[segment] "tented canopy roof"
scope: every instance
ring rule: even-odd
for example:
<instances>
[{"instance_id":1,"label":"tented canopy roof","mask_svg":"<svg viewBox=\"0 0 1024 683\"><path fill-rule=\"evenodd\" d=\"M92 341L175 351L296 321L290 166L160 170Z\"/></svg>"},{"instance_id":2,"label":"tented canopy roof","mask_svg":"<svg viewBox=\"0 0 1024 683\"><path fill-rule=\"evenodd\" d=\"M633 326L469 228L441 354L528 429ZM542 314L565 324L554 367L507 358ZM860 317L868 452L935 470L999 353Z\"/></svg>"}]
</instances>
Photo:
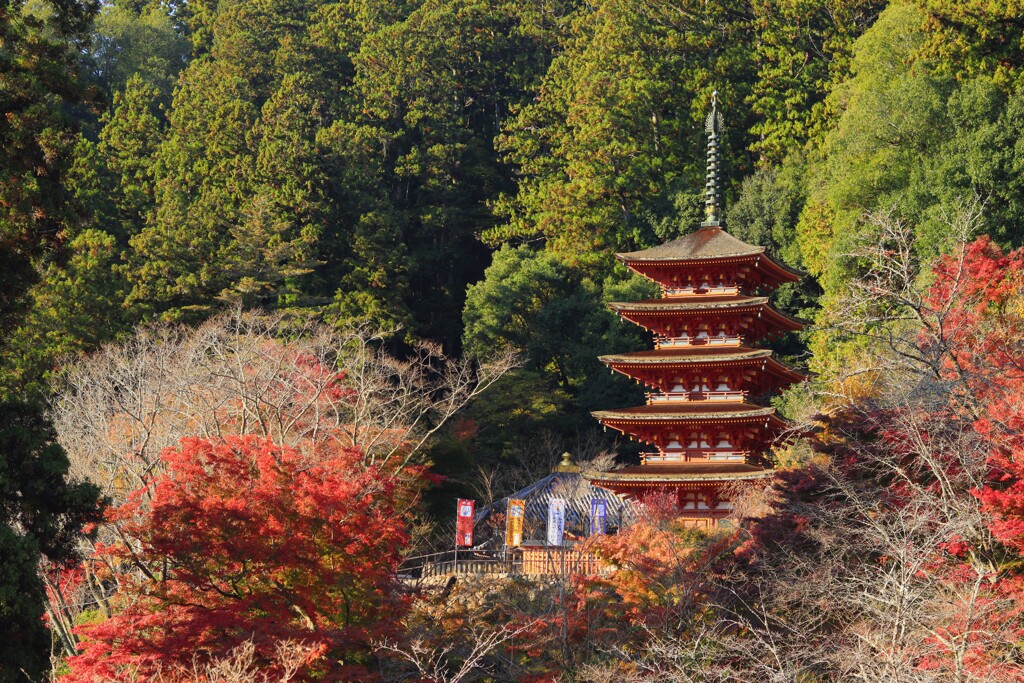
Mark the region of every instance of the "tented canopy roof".
<instances>
[{"instance_id":1,"label":"tented canopy roof","mask_svg":"<svg viewBox=\"0 0 1024 683\"><path fill-rule=\"evenodd\" d=\"M562 498L566 500L566 531L576 535L585 535L591 508L591 499L602 499L607 501L607 524L610 529L619 528L629 517L631 504L611 491L594 485L580 473L579 468L574 471L557 471L564 468L558 468L553 472L491 505L480 508L476 516L477 523L494 513L506 513L509 499L525 500L524 541L544 539L549 505L552 498ZM495 540L504 542L503 530Z\"/></svg>"}]
</instances>

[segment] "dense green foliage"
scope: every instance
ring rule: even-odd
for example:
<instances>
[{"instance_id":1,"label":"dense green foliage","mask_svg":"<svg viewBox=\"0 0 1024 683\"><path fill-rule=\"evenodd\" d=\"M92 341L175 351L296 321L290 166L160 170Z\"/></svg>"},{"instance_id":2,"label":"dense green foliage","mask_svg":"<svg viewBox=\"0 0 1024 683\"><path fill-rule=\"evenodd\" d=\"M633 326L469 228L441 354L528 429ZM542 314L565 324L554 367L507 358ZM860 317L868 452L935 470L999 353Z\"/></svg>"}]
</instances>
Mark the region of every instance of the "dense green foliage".
<instances>
[{"instance_id":1,"label":"dense green foliage","mask_svg":"<svg viewBox=\"0 0 1024 683\"><path fill-rule=\"evenodd\" d=\"M46 595L37 569L43 556L59 564L75 559L75 540L83 524L95 518L97 491L93 485L67 483L68 462L35 395L34 378L9 372L18 367L8 332L38 312L27 293L33 283L50 284L45 272L66 258L64 233L75 215L70 189L75 143L74 112L83 114L92 98L87 83L79 76L76 59L97 6L91 2L61 1L27 10L21 2L0 2L0 330L0 352L5 360L0 371L0 681L42 680L50 668L50 634L42 622ZM71 280L68 295L78 298L80 290ZM89 308L88 295L81 302Z\"/></svg>"},{"instance_id":2,"label":"dense green foliage","mask_svg":"<svg viewBox=\"0 0 1024 683\"><path fill-rule=\"evenodd\" d=\"M0 327L8 331L17 324L27 305L24 297L27 286L39 279L34 265L60 256L61 236L74 215L67 178L73 162L76 135L72 112L92 100L87 83L81 77L76 66L76 50L97 7L92 3L68 2L29 10L20 2L5 2L0 5L0 110L4 119L0 131L0 305Z\"/></svg>"},{"instance_id":3,"label":"dense green foliage","mask_svg":"<svg viewBox=\"0 0 1024 683\"><path fill-rule=\"evenodd\" d=\"M543 349L545 332L517 341L547 391L559 388L579 408L591 406L585 380L597 351L620 347L619 332L599 310L625 276L611 267L611 250L645 246L684 233L699 219L702 184L702 121L711 90L718 88L728 115L728 176L733 196L754 167L768 169L808 142L829 122L828 91L848 73L852 41L870 25L882 5L861 0L832 3L691 3L673 8L622 0L585 4L564 0L525 4L488 0L190 3L185 6L123 1L102 8L74 72L74 80L108 96L102 116L78 115L80 134L65 133L59 192L44 195L64 199L55 244L23 260L37 274L1 364L7 373L34 380L46 375L64 354L81 352L151 319L197 321L232 303L405 331L400 336L436 339L452 350L485 348L491 341L460 325L468 286L483 278L491 244L539 239L574 301L557 312L536 304L520 320L527 328L555 315L579 349ZM801 261L791 233L779 234L791 262ZM797 178L794 198L807 195Z\"/></svg>"},{"instance_id":4,"label":"dense green foliage","mask_svg":"<svg viewBox=\"0 0 1024 683\"><path fill-rule=\"evenodd\" d=\"M43 621L45 599L43 583L37 571L41 555L58 565L75 559L75 540L84 523L99 521L96 509L98 489L90 484L67 484L68 461L39 405L0 402L0 663L0 681L38 681L49 670L51 637Z\"/></svg>"},{"instance_id":5,"label":"dense green foliage","mask_svg":"<svg viewBox=\"0 0 1024 683\"><path fill-rule=\"evenodd\" d=\"M1020 242L1018 137L1022 122L1012 7L990 17L972 3L794 2L661 5L621 0L585 4L562 0L525 4L493 0L190 3L184 6L125 1L103 7L5 8L9 124L4 129L4 229L6 348L1 366L7 378L31 383L46 375L65 354L86 351L148 319L200 320L231 303L287 310L301 316L403 329L401 336L436 339L454 351L487 349L496 342L523 350L546 390L566 390L569 403L587 408L584 357L619 347L620 332L597 312L626 276L612 267L612 251L647 246L684 233L700 219L703 176L703 120L711 91L717 88L726 116L728 227L815 276L799 289L779 294L779 305L812 317L859 268L849 254L872 231L865 215L885 211L913 221L929 258L948 248L950 211L977 197L984 205L984 229L1007 245ZM536 299L499 302L517 309L514 326L504 330L500 311L486 312L485 291L522 288L534 275L562 281ZM490 245L532 243L534 265L495 267L463 315L468 287L485 277ZM551 349L543 326L557 324L580 349ZM566 297L556 313L542 300ZM80 105L102 101L97 114Z\"/></svg>"}]
</instances>

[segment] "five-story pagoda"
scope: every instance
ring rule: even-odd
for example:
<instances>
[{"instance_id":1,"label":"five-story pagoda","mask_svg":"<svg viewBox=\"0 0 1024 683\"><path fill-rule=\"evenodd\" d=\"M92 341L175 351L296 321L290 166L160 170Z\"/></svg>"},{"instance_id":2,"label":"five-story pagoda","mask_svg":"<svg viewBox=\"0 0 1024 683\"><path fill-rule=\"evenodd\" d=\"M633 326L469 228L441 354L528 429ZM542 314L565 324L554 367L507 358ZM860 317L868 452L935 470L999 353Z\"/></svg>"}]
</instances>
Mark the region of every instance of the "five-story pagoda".
<instances>
[{"instance_id":1,"label":"five-story pagoda","mask_svg":"<svg viewBox=\"0 0 1024 683\"><path fill-rule=\"evenodd\" d=\"M801 275L772 259L763 248L747 244L725 232L720 224L719 153L720 116L714 96L708 122L707 219L696 232L657 247L616 256L632 270L662 285L662 298L610 305L621 317L654 333L656 341L654 350L600 357L609 367L652 388L645 406L592 413L603 424L657 449L644 455L640 465L592 476L594 484L640 500L654 492L674 494L684 516L695 526L711 526L733 509L727 493L734 482L763 478L772 474L765 454L787 425L772 409L754 400L805 378L773 357L772 351L752 346L759 339L801 329L801 323L775 310L764 295L781 284L798 280Z\"/></svg>"}]
</instances>

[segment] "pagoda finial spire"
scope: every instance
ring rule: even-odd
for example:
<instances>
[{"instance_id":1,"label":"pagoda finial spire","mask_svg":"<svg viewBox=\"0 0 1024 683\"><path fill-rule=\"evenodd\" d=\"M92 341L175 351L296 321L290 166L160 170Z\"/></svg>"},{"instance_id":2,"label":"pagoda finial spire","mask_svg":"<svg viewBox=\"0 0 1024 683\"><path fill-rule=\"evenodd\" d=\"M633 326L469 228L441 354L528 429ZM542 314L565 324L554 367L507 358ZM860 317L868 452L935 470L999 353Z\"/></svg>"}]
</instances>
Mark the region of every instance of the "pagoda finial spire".
<instances>
[{"instance_id":1,"label":"pagoda finial spire","mask_svg":"<svg viewBox=\"0 0 1024 683\"><path fill-rule=\"evenodd\" d=\"M717 109L717 90L712 92L711 110L706 120L706 131L708 135L707 148L706 201L706 218L701 226L720 226L721 202L720 175L719 140L723 124L722 116Z\"/></svg>"}]
</instances>

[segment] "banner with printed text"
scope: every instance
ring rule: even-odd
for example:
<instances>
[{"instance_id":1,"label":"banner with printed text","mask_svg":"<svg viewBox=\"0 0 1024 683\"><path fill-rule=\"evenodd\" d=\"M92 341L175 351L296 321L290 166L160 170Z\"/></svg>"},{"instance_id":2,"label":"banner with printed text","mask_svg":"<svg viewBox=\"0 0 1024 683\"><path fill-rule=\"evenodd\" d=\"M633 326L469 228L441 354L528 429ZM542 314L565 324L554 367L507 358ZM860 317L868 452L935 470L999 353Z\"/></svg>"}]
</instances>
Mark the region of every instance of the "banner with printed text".
<instances>
[{"instance_id":1,"label":"banner with printed text","mask_svg":"<svg viewBox=\"0 0 1024 683\"><path fill-rule=\"evenodd\" d=\"M561 546L563 540L565 525L566 500L558 498L551 498L549 504L547 535L548 545Z\"/></svg>"},{"instance_id":2,"label":"banner with printed text","mask_svg":"<svg viewBox=\"0 0 1024 683\"><path fill-rule=\"evenodd\" d=\"M457 509L456 546L471 547L473 544L473 535L474 519L475 501L468 499L459 499Z\"/></svg>"},{"instance_id":3,"label":"banner with printed text","mask_svg":"<svg viewBox=\"0 0 1024 683\"><path fill-rule=\"evenodd\" d=\"M522 543L522 539L525 510L525 501L511 499L508 501L507 520L506 545L510 547L519 547Z\"/></svg>"},{"instance_id":4,"label":"banner with printed text","mask_svg":"<svg viewBox=\"0 0 1024 683\"><path fill-rule=\"evenodd\" d=\"M591 524L590 535L602 535L606 534L607 524L607 500L601 499L592 499L591 504Z\"/></svg>"}]
</instances>

